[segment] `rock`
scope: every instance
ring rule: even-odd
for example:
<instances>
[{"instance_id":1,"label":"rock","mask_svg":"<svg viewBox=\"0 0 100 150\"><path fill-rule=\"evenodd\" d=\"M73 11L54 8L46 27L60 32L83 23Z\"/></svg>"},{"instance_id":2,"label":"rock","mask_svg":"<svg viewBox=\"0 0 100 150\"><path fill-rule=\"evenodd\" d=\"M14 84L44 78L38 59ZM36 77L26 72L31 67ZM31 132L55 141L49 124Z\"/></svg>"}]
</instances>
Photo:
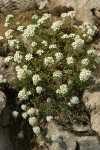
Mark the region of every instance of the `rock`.
<instances>
[{"instance_id":1,"label":"rock","mask_svg":"<svg viewBox=\"0 0 100 150\"><path fill-rule=\"evenodd\" d=\"M2 4L0 6L2 7L0 7L2 12L6 13L10 13L17 14L25 10L33 9L34 8L34 4L37 3L39 5L41 5L41 8L45 8L43 7L47 4L46 3L44 4L42 0L1 0L0 4ZM43 0L46 1L48 0Z\"/></svg>"},{"instance_id":2,"label":"rock","mask_svg":"<svg viewBox=\"0 0 100 150\"><path fill-rule=\"evenodd\" d=\"M4 108L6 104L6 98L5 94L1 91L0 92L0 114L1 112Z\"/></svg>"},{"instance_id":3,"label":"rock","mask_svg":"<svg viewBox=\"0 0 100 150\"><path fill-rule=\"evenodd\" d=\"M96 1L90 0L75 0L77 1L73 0L61 0L63 1L59 0L51 0L50 6L49 7L51 10L59 6L63 6L67 8L70 7L71 7L75 10L77 18L82 21L85 22L89 22L93 24L94 24L94 18L93 14L91 10L94 9L100 9L100 0L94 0Z\"/></svg>"},{"instance_id":4,"label":"rock","mask_svg":"<svg viewBox=\"0 0 100 150\"><path fill-rule=\"evenodd\" d=\"M100 19L100 10L95 10L95 12L94 12L96 16Z\"/></svg>"},{"instance_id":5,"label":"rock","mask_svg":"<svg viewBox=\"0 0 100 150\"><path fill-rule=\"evenodd\" d=\"M82 150L100 150L100 145L98 140L96 136L86 136L82 137L76 137L76 139L79 145L79 149Z\"/></svg>"},{"instance_id":6,"label":"rock","mask_svg":"<svg viewBox=\"0 0 100 150\"><path fill-rule=\"evenodd\" d=\"M6 128L0 127L0 150L13 150L13 146L12 146L9 134L9 128Z\"/></svg>"},{"instance_id":7,"label":"rock","mask_svg":"<svg viewBox=\"0 0 100 150\"><path fill-rule=\"evenodd\" d=\"M81 133L86 132L90 130L90 128L87 124L87 126L79 125L74 124L72 127L72 128L74 132L78 132Z\"/></svg>"},{"instance_id":8,"label":"rock","mask_svg":"<svg viewBox=\"0 0 100 150\"><path fill-rule=\"evenodd\" d=\"M49 150L65 150L66 149L71 150L75 150L77 145L76 142L74 135L70 133L67 131L62 130L62 128L53 122L49 122L51 123L48 123L47 129L48 129L46 137L49 138L51 137L55 134L60 134L58 135L63 138L62 139L60 142L57 142L59 143L53 142L53 144L49 146Z\"/></svg>"},{"instance_id":9,"label":"rock","mask_svg":"<svg viewBox=\"0 0 100 150\"><path fill-rule=\"evenodd\" d=\"M100 92L95 92L91 93L87 91L86 90L83 96L83 99L85 104L87 108L91 109L91 127L100 137Z\"/></svg>"},{"instance_id":10,"label":"rock","mask_svg":"<svg viewBox=\"0 0 100 150\"><path fill-rule=\"evenodd\" d=\"M86 107L91 109L93 114L93 112L98 112L100 109L100 92L92 92L94 93L87 91L85 91L83 95L83 100L84 102Z\"/></svg>"}]
</instances>

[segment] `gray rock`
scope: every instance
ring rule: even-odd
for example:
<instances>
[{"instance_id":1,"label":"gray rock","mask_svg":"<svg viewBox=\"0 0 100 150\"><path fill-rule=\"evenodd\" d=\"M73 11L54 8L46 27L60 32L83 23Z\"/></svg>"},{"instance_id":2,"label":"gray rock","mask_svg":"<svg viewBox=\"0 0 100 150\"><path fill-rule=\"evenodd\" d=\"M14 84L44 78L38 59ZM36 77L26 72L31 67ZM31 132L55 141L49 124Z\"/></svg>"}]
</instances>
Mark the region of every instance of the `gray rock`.
<instances>
[{"instance_id":1,"label":"gray rock","mask_svg":"<svg viewBox=\"0 0 100 150\"><path fill-rule=\"evenodd\" d=\"M67 131L62 130L62 127L59 126L53 122L49 122L47 127L48 131L46 136L47 138L51 138L54 134L59 134L60 137L62 137L62 140L59 142L58 143L54 142L53 141L52 145L49 145L49 150L64 150L68 149L69 150L75 150L77 145L76 142L74 135L72 134Z\"/></svg>"},{"instance_id":2,"label":"gray rock","mask_svg":"<svg viewBox=\"0 0 100 150\"><path fill-rule=\"evenodd\" d=\"M91 127L100 137L100 92L95 92L91 93L87 91L86 90L83 96L83 99L85 104L87 108L91 110Z\"/></svg>"},{"instance_id":3,"label":"gray rock","mask_svg":"<svg viewBox=\"0 0 100 150\"><path fill-rule=\"evenodd\" d=\"M93 14L91 10L94 9L99 10L100 8L100 0L61 0L63 1L59 0L51 0L51 3L49 7L51 10L59 6L63 6L69 8L67 7L71 7L75 10L77 18L82 21L85 22L89 22L94 24L94 18Z\"/></svg>"},{"instance_id":4,"label":"gray rock","mask_svg":"<svg viewBox=\"0 0 100 150\"><path fill-rule=\"evenodd\" d=\"M6 98L5 94L1 91L0 92L0 114L1 112L4 108L6 104Z\"/></svg>"},{"instance_id":5,"label":"gray rock","mask_svg":"<svg viewBox=\"0 0 100 150\"><path fill-rule=\"evenodd\" d=\"M13 150L13 147L10 139L9 132L9 128L6 128L0 127L0 150Z\"/></svg>"},{"instance_id":6,"label":"gray rock","mask_svg":"<svg viewBox=\"0 0 100 150\"><path fill-rule=\"evenodd\" d=\"M98 140L96 136L85 136L83 137L76 137L76 139L79 145L80 150L100 150L100 145Z\"/></svg>"}]
</instances>

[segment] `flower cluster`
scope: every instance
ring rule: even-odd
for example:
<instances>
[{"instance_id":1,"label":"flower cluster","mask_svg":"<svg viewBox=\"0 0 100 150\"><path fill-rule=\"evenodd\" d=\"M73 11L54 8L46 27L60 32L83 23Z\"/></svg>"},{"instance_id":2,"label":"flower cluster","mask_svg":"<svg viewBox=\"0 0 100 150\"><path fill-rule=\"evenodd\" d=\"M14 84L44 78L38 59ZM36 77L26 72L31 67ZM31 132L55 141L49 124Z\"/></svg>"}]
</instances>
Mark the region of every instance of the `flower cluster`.
<instances>
[{"instance_id":1,"label":"flower cluster","mask_svg":"<svg viewBox=\"0 0 100 150\"><path fill-rule=\"evenodd\" d=\"M5 32L6 42L12 52L3 60L8 66L13 64L15 71L16 78L13 83L17 89L20 89L17 96L18 100L16 110L13 111L12 114L14 118L21 117L23 124L27 121L30 126L37 137L41 135L42 137L42 132L41 128L43 128L41 123L41 117L44 122L47 123L51 122L56 117L55 112L56 109L56 114L62 113L63 115L68 116L64 113L68 110L67 112L72 111L71 114L74 112L74 106L77 110L81 98L80 93L84 92L85 87L89 86L90 82L87 80L92 81L92 73L97 67L93 68L100 62L100 57L88 42L88 50L86 45L85 45L87 41L91 40L97 31L96 27L88 23L84 23L78 26L73 22L77 21L75 18L75 11L70 12L61 14L61 19L57 20L50 14L45 13L41 17L36 14L32 16L31 21L32 23L26 26L24 24L15 27L16 29L13 28L9 29ZM52 141L59 141L59 134L55 135L51 137ZM22 128L18 135L19 138L24 138L24 134ZM0 81L6 82L1 75ZM44 140L42 139L38 142L42 145ZM5 22L9 22L9 15L7 20L7 17ZM74 21L71 20L74 19Z\"/></svg>"}]
</instances>

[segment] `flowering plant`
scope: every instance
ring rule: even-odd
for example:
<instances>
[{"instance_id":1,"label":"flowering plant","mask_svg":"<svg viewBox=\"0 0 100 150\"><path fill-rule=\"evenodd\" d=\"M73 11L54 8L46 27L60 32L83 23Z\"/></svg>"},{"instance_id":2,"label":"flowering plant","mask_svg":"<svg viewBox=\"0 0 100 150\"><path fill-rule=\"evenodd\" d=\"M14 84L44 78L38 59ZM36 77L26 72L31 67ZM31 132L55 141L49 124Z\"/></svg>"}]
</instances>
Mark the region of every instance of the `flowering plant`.
<instances>
[{"instance_id":1,"label":"flowering plant","mask_svg":"<svg viewBox=\"0 0 100 150\"><path fill-rule=\"evenodd\" d=\"M75 11L70 12L61 14L61 16L56 22L51 14L45 14L41 17L35 14L32 18L32 23L27 26L19 25L16 30L12 28L7 30L5 34L8 44L11 49L15 50L12 55L7 56L5 59L5 63L8 65L13 63L15 69L16 75L16 79L12 83L16 85L19 89L18 96L17 100L19 101L18 106L18 110L12 112L14 118L20 117L28 121L34 132L37 136L42 134L40 120L41 122L41 118L49 122L53 120L60 113L67 109L71 111L75 107L77 108L81 101L83 92L91 82L93 78L92 72L95 72L96 66L100 61L100 57L93 48L87 48L86 43L92 40L94 36L98 31L97 27L92 25L88 23L83 23L82 25L78 26L75 24L77 21L75 17ZM15 24L16 22L12 15L9 15L6 19L6 24L10 25L13 19ZM22 131L19 136L23 137ZM74 22L70 24L70 21ZM64 107L61 105L64 104ZM68 18L69 23L67 21Z\"/></svg>"}]
</instances>

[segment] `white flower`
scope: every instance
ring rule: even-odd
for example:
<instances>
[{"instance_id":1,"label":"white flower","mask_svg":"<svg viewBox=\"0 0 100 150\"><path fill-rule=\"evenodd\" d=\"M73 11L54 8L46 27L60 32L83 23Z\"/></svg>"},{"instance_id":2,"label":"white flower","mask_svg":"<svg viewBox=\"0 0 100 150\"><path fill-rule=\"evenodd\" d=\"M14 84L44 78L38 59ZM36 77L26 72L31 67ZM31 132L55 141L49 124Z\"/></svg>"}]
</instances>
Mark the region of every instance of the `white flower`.
<instances>
[{"instance_id":1,"label":"white flower","mask_svg":"<svg viewBox=\"0 0 100 150\"><path fill-rule=\"evenodd\" d=\"M96 55L96 51L93 49L91 49L87 51L87 54L90 56L95 56Z\"/></svg>"},{"instance_id":2,"label":"white flower","mask_svg":"<svg viewBox=\"0 0 100 150\"><path fill-rule=\"evenodd\" d=\"M47 99L47 103L50 103L52 99L48 97Z\"/></svg>"},{"instance_id":3,"label":"white flower","mask_svg":"<svg viewBox=\"0 0 100 150\"><path fill-rule=\"evenodd\" d=\"M29 116L33 116L35 114L36 110L34 108L30 108L27 112Z\"/></svg>"},{"instance_id":4,"label":"white flower","mask_svg":"<svg viewBox=\"0 0 100 150\"><path fill-rule=\"evenodd\" d=\"M62 84L59 88L59 89L56 90L57 95L58 94L62 94L63 95L67 93L68 93L68 88L66 84Z\"/></svg>"},{"instance_id":5,"label":"white flower","mask_svg":"<svg viewBox=\"0 0 100 150\"><path fill-rule=\"evenodd\" d=\"M79 103L79 98L77 96L73 96L70 100L70 103L74 105Z\"/></svg>"},{"instance_id":6,"label":"white flower","mask_svg":"<svg viewBox=\"0 0 100 150\"><path fill-rule=\"evenodd\" d=\"M41 25L42 24L47 20L51 18L51 14L50 14L44 13L46 14L43 14L42 18L41 18L37 21L38 25Z\"/></svg>"},{"instance_id":7,"label":"white flower","mask_svg":"<svg viewBox=\"0 0 100 150\"><path fill-rule=\"evenodd\" d=\"M53 44L49 46L49 49L53 49L57 48L57 45L55 44Z\"/></svg>"},{"instance_id":8,"label":"white flower","mask_svg":"<svg viewBox=\"0 0 100 150\"><path fill-rule=\"evenodd\" d=\"M11 29L10 29L6 31L5 34L5 35L7 39L12 39L13 37L12 32L13 34L13 30Z\"/></svg>"},{"instance_id":9,"label":"white flower","mask_svg":"<svg viewBox=\"0 0 100 150\"><path fill-rule=\"evenodd\" d=\"M23 32L24 30L24 26L19 26L17 29L18 31Z\"/></svg>"},{"instance_id":10,"label":"white flower","mask_svg":"<svg viewBox=\"0 0 100 150\"><path fill-rule=\"evenodd\" d=\"M45 56L44 61L45 66L52 66L54 63L54 59L51 57L46 57Z\"/></svg>"},{"instance_id":11,"label":"white flower","mask_svg":"<svg viewBox=\"0 0 100 150\"><path fill-rule=\"evenodd\" d=\"M54 118L51 116L47 116L46 118L47 122L49 122Z\"/></svg>"},{"instance_id":12,"label":"white flower","mask_svg":"<svg viewBox=\"0 0 100 150\"><path fill-rule=\"evenodd\" d=\"M38 18L38 16L36 14L32 16L33 21L34 19L37 20Z\"/></svg>"},{"instance_id":13,"label":"white flower","mask_svg":"<svg viewBox=\"0 0 100 150\"><path fill-rule=\"evenodd\" d=\"M58 142L60 140L60 136L59 133L55 133L55 134L51 136L51 140L54 142Z\"/></svg>"},{"instance_id":14,"label":"white flower","mask_svg":"<svg viewBox=\"0 0 100 150\"><path fill-rule=\"evenodd\" d=\"M56 78L61 78L62 76L62 71L58 70L57 70L53 73L53 77Z\"/></svg>"},{"instance_id":15,"label":"white flower","mask_svg":"<svg viewBox=\"0 0 100 150\"><path fill-rule=\"evenodd\" d=\"M19 47L19 41L15 39L11 40L8 40L8 43L11 48L14 48L19 49L20 45Z\"/></svg>"},{"instance_id":16,"label":"white flower","mask_svg":"<svg viewBox=\"0 0 100 150\"><path fill-rule=\"evenodd\" d=\"M0 77L0 83L6 83L7 80L5 79L4 78L1 74Z\"/></svg>"},{"instance_id":17,"label":"white flower","mask_svg":"<svg viewBox=\"0 0 100 150\"><path fill-rule=\"evenodd\" d=\"M32 42L31 45L33 48L38 44L36 42Z\"/></svg>"},{"instance_id":18,"label":"white flower","mask_svg":"<svg viewBox=\"0 0 100 150\"><path fill-rule=\"evenodd\" d=\"M32 127L33 126L36 124L37 120L35 117L30 117L29 119L29 123Z\"/></svg>"},{"instance_id":19,"label":"white flower","mask_svg":"<svg viewBox=\"0 0 100 150\"><path fill-rule=\"evenodd\" d=\"M18 117L19 113L17 111L13 111L12 114L13 117L16 118Z\"/></svg>"},{"instance_id":20,"label":"white flower","mask_svg":"<svg viewBox=\"0 0 100 150\"><path fill-rule=\"evenodd\" d=\"M63 59L63 54L60 52L56 53L53 55L56 57L56 61L59 61Z\"/></svg>"},{"instance_id":21,"label":"white flower","mask_svg":"<svg viewBox=\"0 0 100 150\"><path fill-rule=\"evenodd\" d=\"M26 119L28 115L27 112L24 112L22 115L23 118Z\"/></svg>"},{"instance_id":22,"label":"white flower","mask_svg":"<svg viewBox=\"0 0 100 150\"><path fill-rule=\"evenodd\" d=\"M4 60L4 61L7 65L13 58L12 56L7 56Z\"/></svg>"},{"instance_id":23,"label":"white flower","mask_svg":"<svg viewBox=\"0 0 100 150\"><path fill-rule=\"evenodd\" d=\"M89 60L90 59L86 58L81 61L82 65L87 66L89 64Z\"/></svg>"},{"instance_id":24,"label":"white flower","mask_svg":"<svg viewBox=\"0 0 100 150\"><path fill-rule=\"evenodd\" d=\"M90 70L86 69L82 69L79 76L80 80L84 82L88 80L91 76L92 74Z\"/></svg>"},{"instance_id":25,"label":"white flower","mask_svg":"<svg viewBox=\"0 0 100 150\"><path fill-rule=\"evenodd\" d=\"M45 41L42 41L42 44L46 46L48 45L47 41L43 40Z\"/></svg>"},{"instance_id":26,"label":"white flower","mask_svg":"<svg viewBox=\"0 0 100 150\"><path fill-rule=\"evenodd\" d=\"M75 38L75 42L72 43L73 50L74 49L79 49L83 47L84 45L84 40L80 38Z\"/></svg>"},{"instance_id":27,"label":"white flower","mask_svg":"<svg viewBox=\"0 0 100 150\"><path fill-rule=\"evenodd\" d=\"M69 38L68 34L65 34L61 36L61 39L68 39Z\"/></svg>"},{"instance_id":28,"label":"white flower","mask_svg":"<svg viewBox=\"0 0 100 150\"><path fill-rule=\"evenodd\" d=\"M27 53L29 54L26 54L25 59L28 61L30 61L33 57L31 53Z\"/></svg>"},{"instance_id":29,"label":"white flower","mask_svg":"<svg viewBox=\"0 0 100 150\"><path fill-rule=\"evenodd\" d=\"M60 29L62 25L62 21L56 21L55 23L54 21L51 27L52 30L55 31L59 30Z\"/></svg>"},{"instance_id":30,"label":"white flower","mask_svg":"<svg viewBox=\"0 0 100 150\"><path fill-rule=\"evenodd\" d=\"M37 125L36 127L33 127L33 131L36 135L40 134L40 129Z\"/></svg>"},{"instance_id":31,"label":"white flower","mask_svg":"<svg viewBox=\"0 0 100 150\"><path fill-rule=\"evenodd\" d=\"M25 79L29 74L29 77L32 73L31 70L28 70L26 65L25 65L21 68L20 66L16 66L15 69L17 74L17 78L20 80Z\"/></svg>"},{"instance_id":32,"label":"white flower","mask_svg":"<svg viewBox=\"0 0 100 150\"><path fill-rule=\"evenodd\" d=\"M73 57L69 57L65 60L67 60L67 64L69 65L74 64L74 58Z\"/></svg>"},{"instance_id":33,"label":"white flower","mask_svg":"<svg viewBox=\"0 0 100 150\"><path fill-rule=\"evenodd\" d=\"M7 15L4 26L7 27L9 27L7 26L11 23L9 22L15 17L11 14Z\"/></svg>"},{"instance_id":34,"label":"white flower","mask_svg":"<svg viewBox=\"0 0 100 150\"><path fill-rule=\"evenodd\" d=\"M20 51L16 51L14 55L14 61L18 63L20 63L22 59L22 56Z\"/></svg>"},{"instance_id":35,"label":"white flower","mask_svg":"<svg viewBox=\"0 0 100 150\"><path fill-rule=\"evenodd\" d=\"M25 111L27 107L27 106L23 104L22 106L21 104L21 109Z\"/></svg>"},{"instance_id":36,"label":"white flower","mask_svg":"<svg viewBox=\"0 0 100 150\"><path fill-rule=\"evenodd\" d=\"M42 94L41 93L43 90L44 89L40 86L38 86L36 87L36 91L38 94Z\"/></svg>"},{"instance_id":37,"label":"white flower","mask_svg":"<svg viewBox=\"0 0 100 150\"><path fill-rule=\"evenodd\" d=\"M25 138L24 137L24 135L23 131L21 131L18 133L18 137L21 139Z\"/></svg>"},{"instance_id":38,"label":"white flower","mask_svg":"<svg viewBox=\"0 0 100 150\"><path fill-rule=\"evenodd\" d=\"M41 79L39 75L40 74L35 74L35 76L34 74L32 78L33 84L33 85L37 85L38 82L42 80Z\"/></svg>"},{"instance_id":39,"label":"white flower","mask_svg":"<svg viewBox=\"0 0 100 150\"><path fill-rule=\"evenodd\" d=\"M67 17L67 13L62 13L61 16L62 18L66 18Z\"/></svg>"},{"instance_id":40,"label":"white flower","mask_svg":"<svg viewBox=\"0 0 100 150\"><path fill-rule=\"evenodd\" d=\"M23 33L23 37L26 38L33 37L35 35L35 31L38 26L36 25L31 24L29 25L28 25L26 29L25 29Z\"/></svg>"},{"instance_id":41,"label":"white flower","mask_svg":"<svg viewBox=\"0 0 100 150\"><path fill-rule=\"evenodd\" d=\"M35 53L38 54L40 57L44 52L44 50L39 50Z\"/></svg>"},{"instance_id":42,"label":"white flower","mask_svg":"<svg viewBox=\"0 0 100 150\"><path fill-rule=\"evenodd\" d=\"M0 41L4 40L3 39L2 35L1 37L0 35Z\"/></svg>"},{"instance_id":43,"label":"white flower","mask_svg":"<svg viewBox=\"0 0 100 150\"><path fill-rule=\"evenodd\" d=\"M68 17L72 19L75 18L75 11L69 11L66 15L66 17Z\"/></svg>"},{"instance_id":44,"label":"white flower","mask_svg":"<svg viewBox=\"0 0 100 150\"><path fill-rule=\"evenodd\" d=\"M31 93L30 91L26 91L26 89L24 87L20 92L19 90L18 96L19 100L24 100L28 99L28 98Z\"/></svg>"}]
</instances>

